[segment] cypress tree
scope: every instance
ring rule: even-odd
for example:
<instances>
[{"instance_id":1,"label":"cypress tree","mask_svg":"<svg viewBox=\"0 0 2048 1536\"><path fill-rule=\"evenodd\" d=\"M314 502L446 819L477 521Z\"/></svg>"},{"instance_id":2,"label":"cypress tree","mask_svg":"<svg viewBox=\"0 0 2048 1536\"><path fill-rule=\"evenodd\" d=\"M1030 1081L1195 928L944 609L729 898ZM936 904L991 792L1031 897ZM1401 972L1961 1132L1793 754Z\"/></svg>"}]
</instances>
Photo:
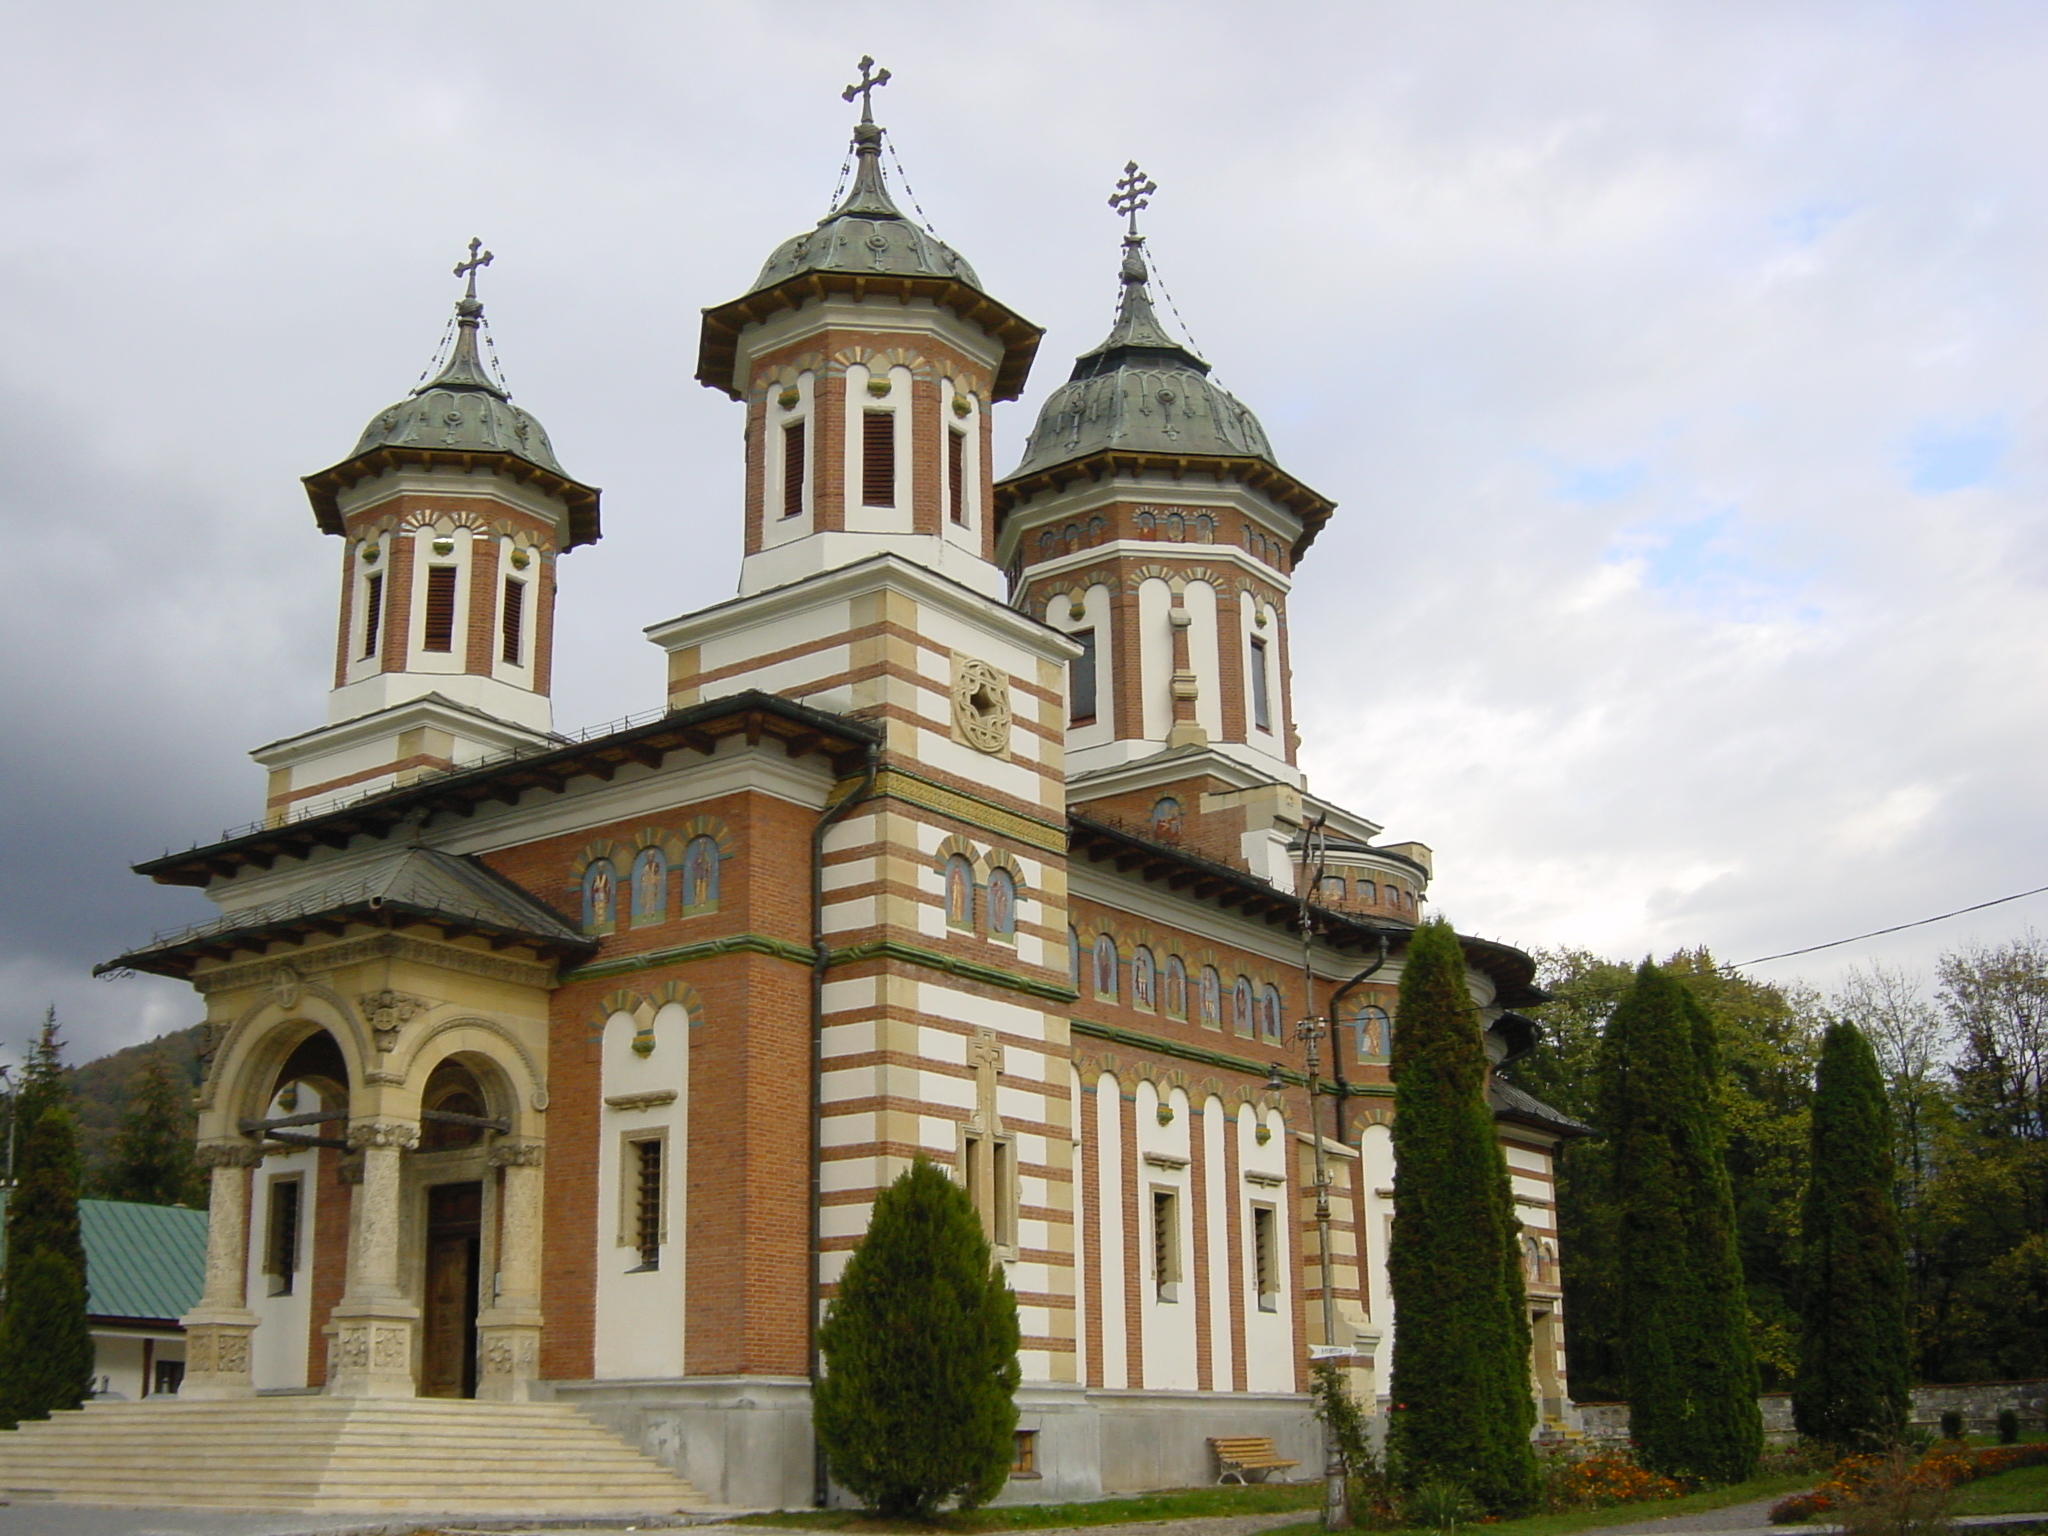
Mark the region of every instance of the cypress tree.
<instances>
[{"instance_id":1,"label":"cypress tree","mask_svg":"<svg viewBox=\"0 0 2048 1536\"><path fill-rule=\"evenodd\" d=\"M1395 1211L1388 1266L1396 1314L1390 1455L1403 1486L1454 1482L1491 1512L1513 1512L1527 1507L1537 1495L1537 1462L1529 1439L1535 1416L1529 1365L1531 1343L1508 1172L1485 1095L1488 1068L1480 1021L1468 987L1463 952L1450 925L1433 921L1417 928L1411 940L1400 985L1392 1067L1395 1084Z\"/></svg>"},{"instance_id":2,"label":"cypress tree","mask_svg":"<svg viewBox=\"0 0 2048 1536\"><path fill-rule=\"evenodd\" d=\"M0 1427L11 1428L26 1419L46 1418L53 1410L79 1407L91 1393L95 1355L87 1318L87 1272L77 1210L78 1166L73 1120L58 1083L56 1092L23 1098L33 1117L23 1129L18 1162L19 1176L7 1207L4 1302L0 1302Z\"/></svg>"},{"instance_id":3,"label":"cypress tree","mask_svg":"<svg viewBox=\"0 0 2048 1536\"><path fill-rule=\"evenodd\" d=\"M196 1205L201 1203L199 1176L186 1123L188 1111L167 1062L160 1052L151 1054L144 1068L131 1078L121 1120L111 1144L111 1162L101 1182L106 1198L158 1205Z\"/></svg>"},{"instance_id":4,"label":"cypress tree","mask_svg":"<svg viewBox=\"0 0 2048 1536\"><path fill-rule=\"evenodd\" d=\"M1615 1259L1621 1350L1634 1440L1644 1465L1670 1476L1713 1483L1732 1483L1750 1476L1762 1449L1762 1431L1744 1280L1736 1242L1735 1215L1714 1091L1719 1072L1713 1024L1682 982L1646 961L1607 1023L1600 1056L1601 1124L1609 1139L1616 1225Z\"/></svg>"},{"instance_id":5,"label":"cypress tree","mask_svg":"<svg viewBox=\"0 0 2048 1536\"><path fill-rule=\"evenodd\" d=\"M814 1430L832 1476L874 1510L891 1517L929 1518L949 1498L970 1509L1000 1493L1013 1463L1019 1333L1015 1299L993 1257L968 1194L921 1156L875 1202L869 1229L848 1264L818 1340L827 1368L813 1399Z\"/></svg>"},{"instance_id":6,"label":"cypress tree","mask_svg":"<svg viewBox=\"0 0 2048 1536\"><path fill-rule=\"evenodd\" d=\"M1800 1434L1846 1450L1879 1446L1896 1440L1906 1426L1911 1394L1904 1252L1893 1188L1892 1130L1884 1083L1874 1053L1859 1028L1843 1021L1828 1028L1815 1080L1809 1180L1804 1204L1800 1351L1793 1391L1794 1420Z\"/></svg>"}]
</instances>

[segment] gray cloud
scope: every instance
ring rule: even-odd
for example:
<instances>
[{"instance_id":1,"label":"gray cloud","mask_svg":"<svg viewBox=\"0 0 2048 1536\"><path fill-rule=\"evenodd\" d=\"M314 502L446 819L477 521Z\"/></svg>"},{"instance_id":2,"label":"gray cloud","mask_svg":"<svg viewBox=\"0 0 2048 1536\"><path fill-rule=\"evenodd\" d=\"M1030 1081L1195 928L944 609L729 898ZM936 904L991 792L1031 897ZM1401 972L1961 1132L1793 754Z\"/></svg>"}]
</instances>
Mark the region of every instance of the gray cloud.
<instances>
[{"instance_id":1,"label":"gray cloud","mask_svg":"<svg viewBox=\"0 0 2048 1536\"><path fill-rule=\"evenodd\" d=\"M245 750L322 718L336 549L315 532L295 480L335 459L426 362L453 295L446 268L472 232L500 253L485 290L508 376L576 474L606 487L607 541L566 564L557 718L575 727L655 704L661 672L639 626L729 594L738 556L737 410L692 383L697 309L741 293L771 245L823 212L842 153L847 65L870 50L898 73L881 102L920 203L1006 302L1052 328L1030 396L1000 426L1013 455L1037 402L1108 323L1117 230L1101 199L1132 154L1162 182L1149 230L1178 307L1224 380L1263 416L1288 467L1342 504L1302 571L1291 618L1305 762L1318 788L1438 849L1439 901L1464 927L1526 943L1576 942L1621 955L1701 942L1736 960L2042 884L2044 599L2039 81L2048 19L2024 4L1278 6L1045 4L1017 12L916 2L876 15L794 0L772 5L91 4L12 11L0 97L0 516L16 586L0 613L5 699L0 1037L19 1039L51 996L92 1051L198 1016L168 983L86 984L89 963L205 908L126 874L125 863L255 816L262 786ZM1943 943L2020 926L2026 905L1845 953L1921 963ZM1831 980L1837 959L1769 969Z\"/></svg>"}]
</instances>

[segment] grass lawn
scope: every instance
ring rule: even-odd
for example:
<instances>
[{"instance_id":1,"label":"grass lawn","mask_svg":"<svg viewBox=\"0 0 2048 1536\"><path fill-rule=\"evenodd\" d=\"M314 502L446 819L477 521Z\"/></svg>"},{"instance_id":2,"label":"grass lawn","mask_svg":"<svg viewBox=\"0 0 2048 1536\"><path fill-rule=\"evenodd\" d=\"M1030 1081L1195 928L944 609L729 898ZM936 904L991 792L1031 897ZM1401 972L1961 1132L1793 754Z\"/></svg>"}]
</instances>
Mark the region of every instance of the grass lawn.
<instances>
[{"instance_id":1,"label":"grass lawn","mask_svg":"<svg viewBox=\"0 0 2048 1536\"><path fill-rule=\"evenodd\" d=\"M1319 1479L1304 1482L1216 1486L1159 1492L1136 1497L1054 1505L1019 1505L943 1514L930 1525L870 1518L851 1510L808 1510L749 1516L735 1522L788 1529L864 1533L925 1532L980 1533L1313 1510L1320 1508L1322 1489Z\"/></svg>"},{"instance_id":2,"label":"grass lawn","mask_svg":"<svg viewBox=\"0 0 2048 1536\"><path fill-rule=\"evenodd\" d=\"M2048 1510L2048 1465L2019 1468L1966 1484L1959 1490L1955 1509L1956 1513L1973 1515L2019 1513Z\"/></svg>"},{"instance_id":3,"label":"grass lawn","mask_svg":"<svg viewBox=\"0 0 2048 1536\"><path fill-rule=\"evenodd\" d=\"M1778 1473L1674 1499L1619 1505L1599 1510L1539 1515L1482 1526L1460 1526L1460 1530L1478 1536L1559 1536L1670 1516L1700 1513L1761 1499L1774 1498L1811 1486L1814 1479L1810 1473ZM1269 1536L1302 1536L1321 1529L1318 1521L1283 1527ZM1425 1536L1420 1531L1394 1534L1392 1536Z\"/></svg>"}]
</instances>

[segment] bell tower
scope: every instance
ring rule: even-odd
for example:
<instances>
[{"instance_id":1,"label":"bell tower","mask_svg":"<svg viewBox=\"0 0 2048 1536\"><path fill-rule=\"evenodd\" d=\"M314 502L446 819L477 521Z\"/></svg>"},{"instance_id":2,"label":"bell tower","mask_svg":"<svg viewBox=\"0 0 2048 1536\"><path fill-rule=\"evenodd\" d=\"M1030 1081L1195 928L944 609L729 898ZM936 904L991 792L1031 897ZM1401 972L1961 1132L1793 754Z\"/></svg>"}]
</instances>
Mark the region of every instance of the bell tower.
<instances>
[{"instance_id":1,"label":"bell tower","mask_svg":"<svg viewBox=\"0 0 2048 1536\"><path fill-rule=\"evenodd\" d=\"M739 590L744 597L884 553L896 553L987 595L1001 596L991 499L990 405L1018 396L1043 331L986 294L968 261L899 209L883 173L884 134L872 115L872 93L890 78L869 61L843 96L863 106L852 140L853 178L847 196L814 227L777 247L747 295L704 312L697 378L746 404L745 543Z\"/></svg>"},{"instance_id":2,"label":"bell tower","mask_svg":"<svg viewBox=\"0 0 2048 1536\"><path fill-rule=\"evenodd\" d=\"M472 239L468 257L453 269L465 281L445 362L435 375L371 420L349 458L304 480L319 529L344 541L334 677L326 727L257 749L252 756L270 772L267 817L279 820L432 772L547 739L552 733L551 676L556 568L560 556L599 537L599 491L566 475L539 420L517 405L483 358L484 308L477 296L477 273L495 258Z\"/></svg>"},{"instance_id":3,"label":"bell tower","mask_svg":"<svg viewBox=\"0 0 2048 1536\"><path fill-rule=\"evenodd\" d=\"M1180 748L1206 748L1275 783L1299 787L1290 696L1286 609L1292 571L1334 506L1280 467L1253 412L1213 382L1210 364L1166 331L1153 308L1139 215L1157 186L1131 163L1109 202L1125 219L1118 312L1106 340L1077 359L1068 382L1047 398L1017 469L994 487L999 550L1017 606L1078 641L1084 650L1071 672L1067 740L1069 771L1077 778Z\"/></svg>"}]
</instances>

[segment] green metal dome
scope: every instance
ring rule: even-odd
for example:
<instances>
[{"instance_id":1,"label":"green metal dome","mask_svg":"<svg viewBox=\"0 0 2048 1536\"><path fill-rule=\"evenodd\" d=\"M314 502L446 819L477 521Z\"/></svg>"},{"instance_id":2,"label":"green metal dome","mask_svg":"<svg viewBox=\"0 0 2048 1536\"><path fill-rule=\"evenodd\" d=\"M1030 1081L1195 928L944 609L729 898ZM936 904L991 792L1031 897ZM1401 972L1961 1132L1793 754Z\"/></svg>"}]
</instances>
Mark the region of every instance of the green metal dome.
<instances>
[{"instance_id":1,"label":"green metal dome","mask_svg":"<svg viewBox=\"0 0 2048 1536\"><path fill-rule=\"evenodd\" d=\"M783 242L769 257L751 291L760 292L808 271L952 278L980 291L982 282L964 258L899 211L888 190L880 162L882 130L870 121L856 126L853 138L857 164L852 188L844 201L813 229Z\"/></svg>"},{"instance_id":2,"label":"green metal dome","mask_svg":"<svg viewBox=\"0 0 2048 1536\"><path fill-rule=\"evenodd\" d=\"M1006 479L1013 480L1104 451L1257 458L1273 463L1271 444L1254 414L1209 378L1210 365L1166 333L1151 305L1141 238L1126 237L1121 272L1123 287L1115 323L1104 342L1078 359L1069 380L1047 399L1027 442L1022 460Z\"/></svg>"},{"instance_id":3,"label":"green metal dome","mask_svg":"<svg viewBox=\"0 0 2048 1536\"><path fill-rule=\"evenodd\" d=\"M453 452L507 453L558 474L564 474L545 430L532 414L513 404L504 388L490 374L479 354L477 337L482 321L482 305L471 295L457 303L457 339L444 366L434 378L418 386L407 398L376 414L348 458L354 459L379 448L405 447Z\"/></svg>"}]
</instances>

